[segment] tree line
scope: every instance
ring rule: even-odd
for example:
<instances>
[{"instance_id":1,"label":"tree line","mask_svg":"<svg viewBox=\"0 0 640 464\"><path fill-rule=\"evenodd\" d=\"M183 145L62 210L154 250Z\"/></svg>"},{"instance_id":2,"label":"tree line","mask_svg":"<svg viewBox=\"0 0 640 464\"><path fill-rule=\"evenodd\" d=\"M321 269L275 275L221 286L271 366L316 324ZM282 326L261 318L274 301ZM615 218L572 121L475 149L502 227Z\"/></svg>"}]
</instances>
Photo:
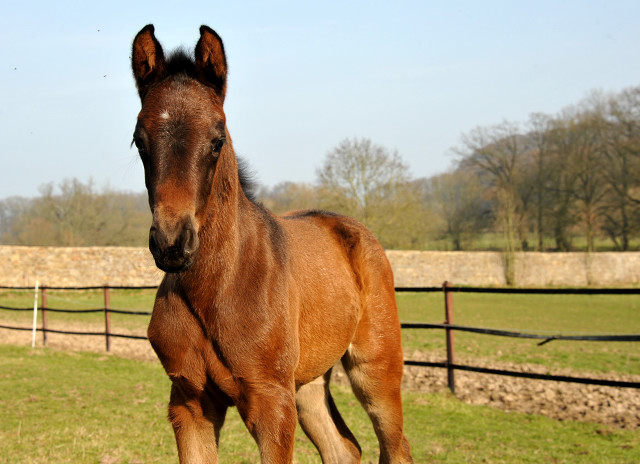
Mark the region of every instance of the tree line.
<instances>
[{"instance_id":1,"label":"tree line","mask_svg":"<svg viewBox=\"0 0 640 464\"><path fill-rule=\"evenodd\" d=\"M85 183L75 179L65 179L56 185L49 183L40 187L40 196L33 198L13 197L0 201L0 243L7 245L74 246L142 246L146 244L151 218L146 193L135 193L119 192L107 187L98 188L91 180Z\"/></svg>"},{"instance_id":2,"label":"tree line","mask_svg":"<svg viewBox=\"0 0 640 464\"><path fill-rule=\"evenodd\" d=\"M575 106L564 110L559 115L534 114L522 125L506 122L489 127L479 127L463 135L458 150L458 164L451 176L466 184L462 189L476 188L487 203L486 207L494 229L503 233L506 251L517 249L545 249L550 239L552 250L567 251L574 249L573 242L577 239L584 241L586 251L595 251L597 240L607 240L615 250L626 251L631 248L631 241L640 231L640 86L612 95L593 94ZM460 216L448 209L453 226L448 231L453 237L474 228L477 219L466 215ZM467 202L476 203L476 199L457 198L463 210Z\"/></svg>"},{"instance_id":3,"label":"tree line","mask_svg":"<svg viewBox=\"0 0 640 464\"><path fill-rule=\"evenodd\" d=\"M387 249L502 249L508 254L518 250L594 251L603 248L624 251L632 249L640 233L640 86L609 95L594 93L577 104L554 115L535 113L522 123L506 121L492 126L478 127L461 136L459 146L453 149L455 163L449 171L429 178L415 177L399 153L366 139L345 139L326 154L313 183L284 182L272 187L262 186L257 197L268 208L278 214L297 209L324 209L350 215L367 225ZM40 196L32 199L11 198L0 201L0 244L74 246L146 246L150 221L146 193L124 193L71 179L41 187Z\"/></svg>"},{"instance_id":4,"label":"tree line","mask_svg":"<svg viewBox=\"0 0 640 464\"><path fill-rule=\"evenodd\" d=\"M393 152L366 139L346 139L326 155L324 163L317 171L317 182L313 184L285 182L270 188L261 186L258 196L259 201L277 214L298 209L322 209L343 213L357 218L370 227L387 248L422 248L424 235L422 226L426 221L417 186L412 180L408 168L397 152ZM72 246L145 246L151 221L146 194L117 192L107 187L97 188L92 181L84 183L76 179L66 179L56 185L48 183L40 188L40 196L33 198L14 197L0 201L0 243L8 245Z\"/></svg>"},{"instance_id":5,"label":"tree line","mask_svg":"<svg viewBox=\"0 0 640 464\"><path fill-rule=\"evenodd\" d=\"M316 205L354 216L370 227L387 248L468 250L473 249L498 249L510 253L520 250L563 251L607 249L625 251L633 248L632 241L640 236L640 86L614 94L593 93L582 101L554 115L534 113L523 123L506 121L490 126L478 127L461 136L459 146L452 149L456 161L448 172L427 178L414 178L398 154L373 144L368 140L346 140L328 154L313 185L286 183L265 192L265 202L275 210Z\"/></svg>"}]
</instances>

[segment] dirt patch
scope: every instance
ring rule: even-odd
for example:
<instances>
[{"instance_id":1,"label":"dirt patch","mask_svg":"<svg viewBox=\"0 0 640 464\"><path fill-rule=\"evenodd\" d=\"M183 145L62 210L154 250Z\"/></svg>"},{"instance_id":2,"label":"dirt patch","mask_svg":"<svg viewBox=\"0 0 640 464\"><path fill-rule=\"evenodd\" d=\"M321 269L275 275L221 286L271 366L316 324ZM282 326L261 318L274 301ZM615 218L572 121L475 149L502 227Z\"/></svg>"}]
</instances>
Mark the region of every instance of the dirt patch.
<instances>
[{"instance_id":1,"label":"dirt patch","mask_svg":"<svg viewBox=\"0 0 640 464\"><path fill-rule=\"evenodd\" d=\"M619 428L630 429L640 429L640 389L620 388L525 379L456 371L456 397L469 404L489 405L507 411L514 411L531 414L540 414L559 420L573 420L600 423ZM445 369L405 366L403 388L409 391L424 392L447 391L446 373ZM49 334L47 338L47 347L64 350L105 352L105 337ZM148 341L111 338L111 354L133 359L156 362L158 361ZM0 343L29 346L31 342L31 332L0 329ZM592 375L564 370L553 374L640 382L640 376ZM501 364L480 366L491 368L542 373L547 373L543 366ZM407 359L436 362L441 361L437 356L419 352L405 353ZM348 385L348 380L342 368L337 365L332 378L337 384ZM77 326L66 330L102 331L100 327ZM43 346L42 333L37 333L37 346Z\"/></svg>"},{"instance_id":2,"label":"dirt patch","mask_svg":"<svg viewBox=\"0 0 640 464\"><path fill-rule=\"evenodd\" d=\"M515 411L530 414L540 414L559 420L574 420L600 423L627 429L640 429L640 389L611 387L519 378L459 371L455 371L456 398L471 404L489 405L508 411ZM447 377L445 369L405 366L404 386L407 390L420 391L439 391L447 389ZM479 367L546 374L548 370L543 366L514 364L484 365L478 362ZM552 372L557 375L596 378L623 381L640 382L640 376L603 375L579 373L568 370ZM405 354L407 359L436 362L443 360L424 353L414 352Z\"/></svg>"}]
</instances>

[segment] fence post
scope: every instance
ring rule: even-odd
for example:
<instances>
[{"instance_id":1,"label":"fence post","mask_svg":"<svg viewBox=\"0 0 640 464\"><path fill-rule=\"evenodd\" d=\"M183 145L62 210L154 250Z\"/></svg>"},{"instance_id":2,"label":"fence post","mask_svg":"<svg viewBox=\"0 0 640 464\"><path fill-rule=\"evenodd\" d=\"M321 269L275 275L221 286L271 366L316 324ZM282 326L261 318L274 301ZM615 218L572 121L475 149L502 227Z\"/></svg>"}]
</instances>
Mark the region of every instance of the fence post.
<instances>
[{"instance_id":1,"label":"fence post","mask_svg":"<svg viewBox=\"0 0 640 464\"><path fill-rule=\"evenodd\" d=\"M447 359L446 363L447 367L447 374L448 386L451 392L455 395L455 378L453 366L455 362L454 351L454 335L453 330L448 327L445 329L446 337ZM443 284L443 288L445 300L445 325L449 326L453 324L453 297L451 289L451 285L447 280Z\"/></svg>"},{"instance_id":2,"label":"fence post","mask_svg":"<svg viewBox=\"0 0 640 464\"><path fill-rule=\"evenodd\" d=\"M43 346L47 346L47 296L46 287L42 285L41 290L41 294L42 308L41 306L42 314L42 322L43 342Z\"/></svg>"},{"instance_id":3,"label":"fence post","mask_svg":"<svg viewBox=\"0 0 640 464\"><path fill-rule=\"evenodd\" d=\"M33 315L32 324L32 328L31 347L34 348L35 346L35 341L37 329L37 319L38 303L38 299L39 281L36 279L34 291Z\"/></svg>"},{"instance_id":4,"label":"fence post","mask_svg":"<svg viewBox=\"0 0 640 464\"><path fill-rule=\"evenodd\" d=\"M104 306L105 324L106 352L110 352L110 324L111 326L110 319L110 300L109 287L106 283L103 288L104 294Z\"/></svg>"}]
</instances>

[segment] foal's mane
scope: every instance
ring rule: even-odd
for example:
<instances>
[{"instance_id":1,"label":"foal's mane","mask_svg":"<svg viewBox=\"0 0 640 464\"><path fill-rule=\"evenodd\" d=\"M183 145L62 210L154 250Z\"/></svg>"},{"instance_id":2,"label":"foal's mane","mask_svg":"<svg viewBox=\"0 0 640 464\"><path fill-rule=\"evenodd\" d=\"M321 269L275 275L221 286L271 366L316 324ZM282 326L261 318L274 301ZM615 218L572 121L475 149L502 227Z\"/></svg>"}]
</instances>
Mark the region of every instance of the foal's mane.
<instances>
[{"instance_id":1,"label":"foal's mane","mask_svg":"<svg viewBox=\"0 0 640 464\"><path fill-rule=\"evenodd\" d=\"M169 55L166 61L167 77L173 77L184 76L195 79L196 78L195 65L195 60L192 54L184 48L180 47L172 51ZM256 195L257 185L254 174L249 165L244 159L236 156L238 167L238 176L241 188L247 198L254 204L258 203Z\"/></svg>"},{"instance_id":2,"label":"foal's mane","mask_svg":"<svg viewBox=\"0 0 640 464\"><path fill-rule=\"evenodd\" d=\"M168 76L185 75L192 78L196 78L195 67L195 60L192 53L188 52L184 47L178 47L170 53L166 61L166 68Z\"/></svg>"},{"instance_id":3,"label":"foal's mane","mask_svg":"<svg viewBox=\"0 0 640 464\"><path fill-rule=\"evenodd\" d=\"M246 160L236 155L236 158L238 166L238 177L241 188L248 200L257 205L262 206L258 203L256 192L258 185L257 181L255 179L255 175L253 171Z\"/></svg>"}]
</instances>

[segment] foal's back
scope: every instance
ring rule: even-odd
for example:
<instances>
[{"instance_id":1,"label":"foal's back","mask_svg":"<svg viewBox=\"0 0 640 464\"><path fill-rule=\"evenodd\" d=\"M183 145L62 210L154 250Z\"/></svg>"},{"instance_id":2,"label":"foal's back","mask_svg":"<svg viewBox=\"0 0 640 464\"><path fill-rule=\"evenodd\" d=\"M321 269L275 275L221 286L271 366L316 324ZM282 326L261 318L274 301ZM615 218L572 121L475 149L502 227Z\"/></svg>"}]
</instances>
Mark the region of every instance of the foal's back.
<instances>
[{"instance_id":1,"label":"foal's back","mask_svg":"<svg viewBox=\"0 0 640 464\"><path fill-rule=\"evenodd\" d=\"M369 230L352 218L332 213L312 210L288 213L281 222L286 231L291 252L291 269L299 312L299 330L300 360L296 375L297 383L305 383L327 371L353 344L357 335L371 325L387 326L389 321L397 320L397 310L395 302L393 275L384 251Z\"/></svg>"}]
</instances>

